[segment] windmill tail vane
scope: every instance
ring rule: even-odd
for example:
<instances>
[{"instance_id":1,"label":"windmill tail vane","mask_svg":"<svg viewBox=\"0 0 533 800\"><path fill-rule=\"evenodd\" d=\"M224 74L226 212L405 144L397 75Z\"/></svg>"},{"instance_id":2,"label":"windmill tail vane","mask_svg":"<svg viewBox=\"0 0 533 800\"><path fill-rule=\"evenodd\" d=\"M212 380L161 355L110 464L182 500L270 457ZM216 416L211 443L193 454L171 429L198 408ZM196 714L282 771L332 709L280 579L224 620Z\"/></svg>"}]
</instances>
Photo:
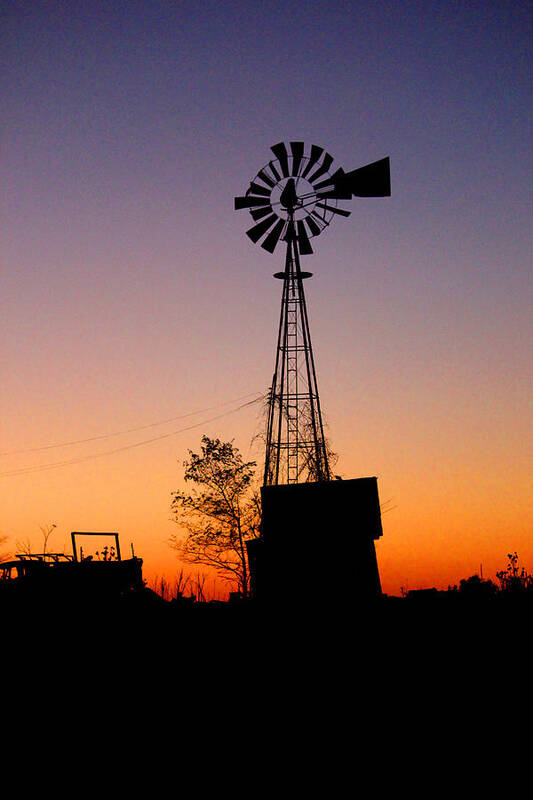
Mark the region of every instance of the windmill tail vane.
<instances>
[{"instance_id":1,"label":"windmill tail vane","mask_svg":"<svg viewBox=\"0 0 533 800\"><path fill-rule=\"evenodd\" d=\"M247 236L269 253L273 253L281 240L286 246L284 271L275 274L283 283L274 375L269 397L267 420L264 485L329 480L331 476L316 374L303 281L313 274L301 270L300 256L313 254L311 240L321 234L336 217L349 217L351 212L339 205L339 201L350 200L354 197L390 197L390 167L388 157L348 172L340 168L331 173L334 158L322 148L313 144L308 150L303 142L280 143L271 146L274 158L261 168L251 182L245 194L235 198L235 210L248 209L254 223L246 232Z\"/></svg>"}]
</instances>

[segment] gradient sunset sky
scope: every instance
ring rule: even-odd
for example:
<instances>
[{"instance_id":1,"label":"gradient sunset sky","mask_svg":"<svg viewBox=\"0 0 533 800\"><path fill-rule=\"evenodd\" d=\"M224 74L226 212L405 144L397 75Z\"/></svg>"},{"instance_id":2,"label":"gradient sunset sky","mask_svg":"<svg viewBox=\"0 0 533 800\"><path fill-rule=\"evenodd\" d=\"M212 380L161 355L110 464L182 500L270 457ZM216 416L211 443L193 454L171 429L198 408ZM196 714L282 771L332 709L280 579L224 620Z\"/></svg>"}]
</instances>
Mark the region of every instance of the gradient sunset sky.
<instances>
[{"instance_id":1,"label":"gradient sunset sky","mask_svg":"<svg viewBox=\"0 0 533 800\"><path fill-rule=\"evenodd\" d=\"M393 197L350 201L351 218L335 220L304 264L315 276L305 284L321 399L332 447L340 454L336 472L346 478L376 475L385 511L378 558L384 591L452 584L480 570L491 578L513 550L533 572L532 345L531 191L532 5L526 2L409 2L189 2L8 2L2 5L2 279L0 529L10 551L28 537L39 546L39 525L57 524L50 547L70 550L70 530L118 530L124 552L132 541L145 562L145 577L175 573L179 564L166 542L175 529L170 513L171 491L180 487L187 448L198 449L202 433L233 440L247 458L263 459L262 449L251 441L263 425L259 404L207 422L268 389L273 370L281 285L271 274L283 267L281 250L270 256L244 236L250 216L233 210L233 197L243 193L277 141L300 140L325 147L346 171L390 155Z\"/></svg>"}]
</instances>

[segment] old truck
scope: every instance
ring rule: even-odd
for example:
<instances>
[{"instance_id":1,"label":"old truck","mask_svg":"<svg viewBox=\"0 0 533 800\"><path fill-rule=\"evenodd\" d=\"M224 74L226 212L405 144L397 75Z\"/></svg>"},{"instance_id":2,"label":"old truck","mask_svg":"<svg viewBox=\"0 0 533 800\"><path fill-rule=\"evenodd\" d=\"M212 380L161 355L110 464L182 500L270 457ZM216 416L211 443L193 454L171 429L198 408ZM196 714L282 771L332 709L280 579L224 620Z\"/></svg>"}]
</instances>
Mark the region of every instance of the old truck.
<instances>
[{"instance_id":1,"label":"old truck","mask_svg":"<svg viewBox=\"0 0 533 800\"><path fill-rule=\"evenodd\" d=\"M30 597L66 601L70 598L74 599L93 600L117 597L143 588L142 560L134 555L133 550L130 558L122 559L118 533L82 532L71 532L72 554L56 553L20 553L12 560L0 562L0 600L10 598L23 600ZM84 555L83 547L78 545L80 537L102 537L113 540L110 545L106 545L93 555Z\"/></svg>"}]
</instances>

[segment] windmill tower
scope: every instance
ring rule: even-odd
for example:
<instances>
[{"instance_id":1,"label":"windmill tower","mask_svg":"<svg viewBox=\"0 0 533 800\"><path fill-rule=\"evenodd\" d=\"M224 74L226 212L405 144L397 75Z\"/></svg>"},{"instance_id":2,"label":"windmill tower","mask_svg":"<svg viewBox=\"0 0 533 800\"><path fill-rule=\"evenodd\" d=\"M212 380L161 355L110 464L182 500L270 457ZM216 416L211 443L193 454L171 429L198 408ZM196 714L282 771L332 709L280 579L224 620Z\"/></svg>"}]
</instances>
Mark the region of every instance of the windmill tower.
<instances>
[{"instance_id":1,"label":"windmill tower","mask_svg":"<svg viewBox=\"0 0 533 800\"><path fill-rule=\"evenodd\" d=\"M339 206L339 201L350 200L352 196L367 197L390 196L389 158L383 159L347 173L341 168L331 172L333 157L321 147L313 145L307 150L304 142L279 143L271 147L274 158L262 167L252 181L244 196L235 197L235 210L248 209L255 224L246 231L248 237L272 254L281 240L285 245L284 271L275 273L274 277L283 281L282 296L274 372L268 402L265 460L263 486L330 481L327 441L325 437L304 287L304 281L313 275L302 269L300 257L313 253L311 241L325 230L334 218L349 216L351 212Z\"/></svg>"}]
</instances>

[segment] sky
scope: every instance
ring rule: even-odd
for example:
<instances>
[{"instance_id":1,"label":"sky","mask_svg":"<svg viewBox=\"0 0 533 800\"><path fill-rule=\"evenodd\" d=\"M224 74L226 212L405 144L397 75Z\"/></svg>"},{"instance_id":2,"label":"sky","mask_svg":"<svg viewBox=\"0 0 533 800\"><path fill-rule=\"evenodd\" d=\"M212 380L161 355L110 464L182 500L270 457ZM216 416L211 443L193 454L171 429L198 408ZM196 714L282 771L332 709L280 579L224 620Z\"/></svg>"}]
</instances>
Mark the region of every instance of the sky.
<instances>
[{"instance_id":1,"label":"sky","mask_svg":"<svg viewBox=\"0 0 533 800\"><path fill-rule=\"evenodd\" d=\"M273 371L281 286L271 275L283 267L280 251L271 256L244 236L251 218L232 207L279 141L300 140L325 147L345 171L390 156L392 197L350 200L351 217L334 221L304 263L314 274L306 288L319 388L331 443L339 456L336 472L346 478L376 475L384 514L377 554L384 592L453 584L476 572L492 578L512 551L533 572L532 428L531 109L531 2L362 1L358 2L147 2L8 2L0 13L2 53L1 249L0 530L11 553L27 538L38 548L41 526L56 525L49 547L70 552L70 530L119 531L123 554L132 543L148 577L175 574L180 565L167 540L177 530L170 513L171 492L183 486L183 462L205 434L233 440L245 457L262 463L260 403L238 407L267 390Z\"/></svg>"}]
</instances>

